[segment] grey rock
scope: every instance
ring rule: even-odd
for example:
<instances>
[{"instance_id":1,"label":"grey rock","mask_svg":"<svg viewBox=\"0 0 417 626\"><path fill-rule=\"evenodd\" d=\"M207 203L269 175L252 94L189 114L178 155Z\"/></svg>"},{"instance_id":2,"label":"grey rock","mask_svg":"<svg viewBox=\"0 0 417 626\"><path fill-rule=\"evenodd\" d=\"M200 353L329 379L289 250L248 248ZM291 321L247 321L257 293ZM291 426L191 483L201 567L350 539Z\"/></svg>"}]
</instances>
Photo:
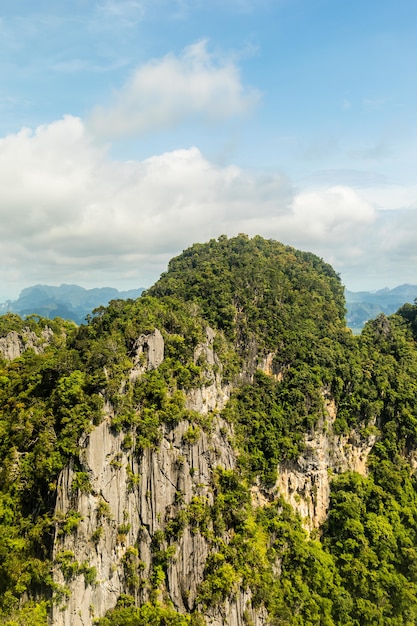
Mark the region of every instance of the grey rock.
<instances>
[{"instance_id":1,"label":"grey rock","mask_svg":"<svg viewBox=\"0 0 417 626\"><path fill-rule=\"evenodd\" d=\"M40 337L28 328L24 328L22 332L11 331L4 337L0 337L0 353L6 360L10 361L21 356L27 349L32 349L38 354L44 351L45 347L51 342L53 335L53 331L46 326Z\"/></svg>"},{"instance_id":2,"label":"grey rock","mask_svg":"<svg viewBox=\"0 0 417 626\"><path fill-rule=\"evenodd\" d=\"M201 429L195 439L187 437L191 424L185 420L162 429L162 440L157 450L147 448L139 455L133 452L135 432L131 432L133 447L126 445L124 432L115 433L111 426L114 409L107 403L105 419L80 440L79 463L90 479L91 487L86 493L73 488L74 470L71 464L60 475L56 505L56 526L54 546L54 582L68 589L69 597L60 605L53 605L51 626L92 626L96 617L101 617L114 606L122 593L133 594L138 605L150 599L149 580L154 547L152 541L158 531L164 531L180 512L196 496L209 504L213 504L212 477L215 468L234 469L238 458L231 445L233 434L231 426L221 418L220 412L230 397L231 387L222 383L222 368L214 349L214 331L207 329L205 341L195 349L194 361L206 364L205 385L187 392L186 407L210 418L212 426L208 433ZM251 488L252 505L263 506L281 494L299 512L308 531L318 527L325 520L329 504L331 475L350 469L366 474L366 462L377 435L358 437L336 435L333 431L337 405L324 393L325 415L313 432L306 436L304 452L296 462L279 466L277 484L267 493L256 485ZM168 563L166 579L158 591L161 600L169 599L178 612L186 612L195 608L199 585L203 579L206 561L212 546L203 534L186 526L180 536L175 539L175 553ZM224 602L205 611L207 626L244 626L249 618L254 626L267 626L268 617L264 609L252 609L250 589L238 588ZM156 329L152 334L141 335L135 343L130 381L134 381L146 371L159 367L165 357L162 334ZM274 366L274 354L255 357L266 374L280 380L285 373ZM67 581L59 564L59 556L66 553L82 567ZM71 534L62 533L65 519L75 511L81 518L78 525ZM160 532L161 550L174 546L174 542ZM81 569L95 568L95 581L87 580ZM127 566L132 563L139 578L133 585ZM279 577L281 564L277 561L273 569Z\"/></svg>"}]
</instances>

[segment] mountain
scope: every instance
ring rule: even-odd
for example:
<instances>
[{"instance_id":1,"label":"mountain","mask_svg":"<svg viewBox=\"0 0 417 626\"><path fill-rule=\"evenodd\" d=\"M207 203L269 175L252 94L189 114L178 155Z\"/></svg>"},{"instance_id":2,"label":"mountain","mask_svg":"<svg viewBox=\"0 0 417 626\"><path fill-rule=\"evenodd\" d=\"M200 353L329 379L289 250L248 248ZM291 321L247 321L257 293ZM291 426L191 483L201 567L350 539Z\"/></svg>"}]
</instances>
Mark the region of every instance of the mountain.
<instances>
[{"instance_id":1,"label":"mountain","mask_svg":"<svg viewBox=\"0 0 417 626\"><path fill-rule=\"evenodd\" d=\"M106 306L111 300L120 299L137 299L145 289L141 288L127 291L119 291L113 288L97 288L88 290L76 285L62 285L58 287L45 285L36 285L24 289L17 300L0 303L0 315L9 312L14 312L23 317L32 314L36 314L49 319L60 317L80 324L84 323L87 315L91 315L92 311L101 306ZM389 315L398 310L404 303L413 302L417 297L417 286L405 284L391 289L386 288L373 292L364 291L358 292L345 290L347 326L357 333L361 330L367 321L375 318L381 313Z\"/></svg>"},{"instance_id":2,"label":"mountain","mask_svg":"<svg viewBox=\"0 0 417 626\"><path fill-rule=\"evenodd\" d=\"M337 273L319 258L271 240L241 235L194 245L173 260L157 283L136 300L114 300L79 327L61 319L21 319L11 312L0 318L0 491L0 623L34 626L161 626L374 625L417 624L417 305L405 304L392 316L381 315L367 323L359 337L346 328L344 291Z\"/></svg>"},{"instance_id":3,"label":"mountain","mask_svg":"<svg viewBox=\"0 0 417 626\"><path fill-rule=\"evenodd\" d=\"M25 288L16 301L10 301L0 304L0 313L13 312L23 316L34 314L51 319L59 317L81 324L85 321L86 316L91 314L93 310L101 306L106 306L112 299L135 299L143 292L143 288L120 292L113 288L102 288L86 289L76 285L64 285L58 286L38 285Z\"/></svg>"},{"instance_id":4,"label":"mountain","mask_svg":"<svg viewBox=\"0 0 417 626\"><path fill-rule=\"evenodd\" d=\"M360 292L345 291L347 314L347 325L358 332L368 320L375 318L381 313L389 315L397 311L403 304L414 302L417 297L417 285L404 284L391 289L386 288L373 292L362 291Z\"/></svg>"}]
</instances>

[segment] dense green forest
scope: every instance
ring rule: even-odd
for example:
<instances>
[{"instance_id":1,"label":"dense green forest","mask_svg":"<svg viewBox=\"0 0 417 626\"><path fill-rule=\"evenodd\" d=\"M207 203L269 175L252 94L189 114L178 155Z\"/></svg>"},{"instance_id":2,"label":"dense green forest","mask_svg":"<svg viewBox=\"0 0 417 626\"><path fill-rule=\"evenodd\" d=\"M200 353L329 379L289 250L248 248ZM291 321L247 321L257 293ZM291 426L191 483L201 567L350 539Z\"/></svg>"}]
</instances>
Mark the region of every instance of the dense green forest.
<instances>
[{"instance_id":1,"label":"dense green forest","mask_svg":"<svg viewBox=\"0 0 417 626\"><path fill-rule=\"evenodd\" d=\"M208 384L210 366L193 358L195 349L204 339L207 324L216 331L215 350L220 360L222 380L231 385L232 395L220 416L232 425L238 461L235 471L217 467L212 476L213 504L195 498L182 508L160 542L173 546L186 526L202 535L211 546L196 608L184 615L155 595L139 608L130 594L121 596L116 607L95 622L101 626L186 625L203 626L205 611L233 597L238 589L251 589L253 606L265 609L270 625L410 626L417 623L417 489L415 466L417 443L417 304L407 304L389 318L383 315L367 323L359 337L346 329L343 285L334 270L317 256L259 237L236 236L194 245L172 261L160 280L137 300L116 300L96 310L84 326L35 316L23 320L14 313L0 317L0 337L29 328L40 337L46 325L53 330L53 338L39 354L30 348L13 360L0 359L0 624L34 626L46 625L51 603L62 602L66 591L54 583L52 552L55 530L54 507L59 472L71 461L76 467L80 490L89 478L77 467L79 438L102 421L105 403L114 407L113 429L135 433L135 455L159 448L162 425L190 421L189 440L210 429L213 416L203 416L186 409L186 392ZM327 520L315 533L307 533L295 511L273 491L280 463L295 461L305 449L305 434L313 432L324 416L325 399L331 399L337 409L333 430L338 434L376 435L365 476L349 471L333 476ZM160 329L165 343L165 357L160 366L131 381L132 353L137 336ZM163 578L168 556L162 549L155 550L151 586ZM256 484L266 496L264 506L254 506L250 487ZM272 375L259 370L260 358L272 353ZM61 521L63 532L71 534L75 519ZM95 578L85 565L84 578Z\"/></svg>"}]
</instances>

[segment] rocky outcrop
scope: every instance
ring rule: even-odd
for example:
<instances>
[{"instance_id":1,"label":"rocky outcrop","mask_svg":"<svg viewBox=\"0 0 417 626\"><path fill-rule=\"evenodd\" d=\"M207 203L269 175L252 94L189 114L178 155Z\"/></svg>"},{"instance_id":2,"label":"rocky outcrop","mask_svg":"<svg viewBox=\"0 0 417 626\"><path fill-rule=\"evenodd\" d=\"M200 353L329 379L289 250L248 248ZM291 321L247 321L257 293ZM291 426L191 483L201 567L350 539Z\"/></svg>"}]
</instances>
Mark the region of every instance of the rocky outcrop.
<instances>
[{"instance_id":1,"label":"rocky outcrop","mask_svg":"<svg viewBox=\"0 0 417 626\"><path fill-rule=\"evenodd\" d=\"M206 332L206 341L197 346L194 352L194 363L203 363L204 369L204 377L207 383L200 387L190 390L187 394L186 406L189 409L205 415L211 412L217 413L223 409L230 395L230 386L223 384L221 376L222 368L221 362L214 350L214 346L215 333L211 328L207 327Z\"/></svg>"},{"instance_id":2,"label":"rocky outcrop","mask_svg":"<svg viewBox=\"0 0 417 626\"><path fill-rule=\"evenodd\" d=\"M279 469L277 489L299 514L306 529L311 530L318 527L325 521L329 505L331 476L349 470L365 475L367 471L367 460L370 452L376 440L376 434L369 434L362 438L353 432L349 435L336 435L333 430L333 425L336 415L336 408L332 400L326 400L325 405L325 412L322 420L311 433L307 434L305 438L305 449L296 462L282 464Z\"/></svg>"},{"instance_id":3,"label":"rocky outcrop","mask_svg":"<svg viewBox=\"0 0 417 626\"><path fill-rule=\"evenodd\" d=\"M133 360L134 366L130 373L130 379L133 383L142 374L146 371L156 369L162 362L164 358L164 341L161 332L156 328L153 333L147 334L142 334L136 341L133 347Z\"/></svg>"},{"instance_id":4,"label":"rocky outcrop","mask_svg":"<svg viewBox=\"0 0 417 626\"><path fill-rule=\"evenodd\" d=\"M104 420L80 441L79 468L70 465L60 475L56 508L56 533L54 545L54 581L69 597L60 604L53 605L52 626L85 626L93 624L94 617L102 616L115 605L121 593L131 593L139 603L146 601L156 590L150 585L151 567L156 553L165 550L167 555L166 578L157 591L161 598L168 597L177 609L184 612L193 609L210 547L206 538L199 531L185 526L175 541L168 540L164 532L168 524L177 524L179 514L196 496L201 503L213 504L211 484L213 469L218 466L228 469L235 467L236 457L230 443L232 433L229 426L218 416L229 396L229 389L221 385L220 373L214 373L211 365L220 365L213 348L214 333L208 328L206 342L196 349L195 360L204 355L211 378L203 388L188 393L186 407L205 415L212 413L211 428L208 433L184 420L172 428L164 426L158 450L145 449L141 455L135 454L135 433L115 432L112 428L112 408L108 404ZM152 368L163 359L163 339L158 330L151 335L140 337L136 345L137 359L134 367L135 375L140 375L139 368ZM213 626L224 624L241 625L250 593L243 592L233 601L208 613L207 620ZM252 619L254 626L260 626L265 622L261 614L253 614ZM146 350L146 360L140 357Z\"/></svg>"},{"instance_id":5,"label":"rocky outcrop","mask_svg":"<svg viewBox=\"0 0 417 626\"><path fill-rule=\"evenodd\" d=\"M280 381L283 379L283 373L284 369L281 365L279 368L275 362L276 354L271 352L265 355L261 360L258 367L266 374L274 378L275 380Z\"/></svg>"},{"instance_id":6,"label":"rocky outcrop","mask_svg":"<svg viewBox=\"0 0 417 626\"><path fill-rule=\"evenodd\" d=\"M51 341L54 333L50 328L45 327L42 332L40 337L28 328L24 328L22 332L11 331L4 337L0 337L0 353L5 359L10 361L21 356L26 350L31 349L37 354L43 352L45 348Z\"/></svg>"},{"instance_id":7,"label":"rocky outcrop","mask_svg":"<svg viewBox=\"0 0 417 626\"><path fill-rule=\"evenodd\" d=\"M222 383L222 366L214 350L215 332L207 328L205 341L195 349L195 363L205 364L205 384L187 393L186 408L200 415L210 427L205 429L186 420L162 427L160 444L157 449L145 448L141 453L135 452L135 430L117 432L112 426L113 408L107 403L104 420L81 439L78 463L68 466L60 475L56 508L56 533L54 545L54 582L65 591L65 599L52 610L51 626L90 626L116 604L120 595L128 593L140 604L150 599L169 600L179 612L189 612L196 607L199 586L203 579L207 557L212 547L206 535L196 526L181 523L181 516L196 500L203 505L213 504L212 477L214 468L233 469L236 465L236 455L230 443L233 439L232 427L219 416L230 396L230 388ZM256 487L251 488L253 506L263 506L279 493L299 512L307 529L317 528L325 519L329 501L331 475L350 469L365 473L367 458L376 437L358 438L337 435L332 431L337 408L327 396L323 420L312 433L306 435L304 452L296 462L280 465L277 484L269 494ZM206 624L212 626L266 626L268 619L263 609L252 609L250 589L239 589L221 605L205 610ZM161 332L156 331L138 338L133 349L133 367L130 373L132 383L146 371L159 367L164 357L164 342ZM261 363L263 371L279 380L283 373L274 369L274 355L267 355ZM163 560L166 576L155 582L157 564Z\"/></svg>"},{"instance_id":8,"label":"rocky outcrop","mask_svg":"<svg viewBox=\"0 0 417 626\"><path fill-rule=\"evenodd\" d=\"M64 609L58 606L54 608L52 623L57 626L84 626L92 623L92 616L101 616L115 605L121 593L132 592L140 602L146 601L151 591L148 583L157 531L163 531L170 520L174 519L183 504L188 504L196 494L210 503L211 496L210 485L212 468L218 465L228 468L234 467L235 457L224 435L224 425L219 419L211 435L202 432L194 444L186 443L189 423L183 421L174 429L165 431L158 451L147 449L140 458L125 446L125 434L112 432L110 415L81 442L80 460L83 473L88 475L88 487L82 491L77 486L77 474L71 466L61 474L56 510L57 527L54 556L56 562L55 581L69 590L70 595ZM175 562L169 566L164 590L178 609L185 611L193 606L198 585L202 577L209 546L202 536L186 529L175 547ZM142 566L141 580L134 581L129 569L132 559L138 572ZM65 558L76 564L68 577L64 568L59 565ZM71 516L79 520L75 528L67 534L65 529ZM94 581L89 578L90 572L94 572Z\"/></svg>"}]
</instances>

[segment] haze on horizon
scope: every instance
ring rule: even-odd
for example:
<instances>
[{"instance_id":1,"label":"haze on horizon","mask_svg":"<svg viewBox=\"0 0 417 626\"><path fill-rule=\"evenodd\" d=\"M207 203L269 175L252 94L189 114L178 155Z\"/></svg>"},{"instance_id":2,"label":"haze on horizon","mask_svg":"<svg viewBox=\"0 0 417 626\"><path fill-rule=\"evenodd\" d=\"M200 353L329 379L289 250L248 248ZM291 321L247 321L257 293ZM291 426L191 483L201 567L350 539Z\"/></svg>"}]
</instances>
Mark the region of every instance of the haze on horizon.
<instances>
[{"instance_id":1,"label":"haze on horizon","mask_svg":"<svg viewBox=\"0 0 417 626\"><path fill-rule=\"evenodd\" d=\"M315 253L333 265L349 290L374 290L406 283L417 284L416 82L417 4L412 0L350 0L171 0L23 1L3 0L0 13L0 34L3 53L0 60L0 197L1 301L17 298L22 288L35 284L78 284L87 288L109 286L122 290L151 285L166 268L168 260L192 244L222 235L257 234Z\"/></svg>"}]
</instances>

